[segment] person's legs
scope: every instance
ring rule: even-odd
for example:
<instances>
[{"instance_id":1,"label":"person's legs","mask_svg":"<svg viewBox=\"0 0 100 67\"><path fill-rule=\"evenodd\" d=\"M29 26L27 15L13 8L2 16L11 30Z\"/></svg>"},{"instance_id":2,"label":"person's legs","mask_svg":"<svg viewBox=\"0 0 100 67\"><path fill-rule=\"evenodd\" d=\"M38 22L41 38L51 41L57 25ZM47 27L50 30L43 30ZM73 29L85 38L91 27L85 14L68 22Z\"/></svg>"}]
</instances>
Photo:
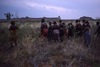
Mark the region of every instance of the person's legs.
<instances>
[{"instance_id":1,"label":"person's legs","mask_svg":"<svg viewBox=\"0 0 100 67\"><path fill-rule=\"evenodd\" d=\"M52 35L50 34L48 34L48 41L50 42L52 39Z\"/></svg>"},{"instance_id":2,"label":"person's legs","mask_svg":"<svg viewBox=\"0 0 100 67\"><path fill-rule=\"evenodd\" d=\"M56 34L54 32L53 37L54 42L56 42L56 38L57 38Z\"/></svg>"},{"instance_id":3,"label":"person's legs","mask_svg":"<svg viewBox=\"0 0 100 67\"><path fill-rule=\"evenodd\" d=\"M13 46L13 37L12 36L8 37L10 38L9 42L10 44L11 49Z\"/></svg>"},{"instance_id":4,"label":"person's legs","mask_svg":"<svg viewBox=\"0 0 100 67\"><path fill-rule=\"evenodd\" d=\"M59 42L60 36L59 38L59 34L56 34L57 39L56 37L57 42Z\"/></svg>"},{"instance_id":5,"label":"person's legs","mask_svg":"<svg viewBox=\"0 0 100 67\"><path fill-rule=\"evenodd\" d=\"M90 47L91 39L91 37L89 36L85 38L85 43L87 47Z\"/></svg>"},{"instance_id":6,"label":"person's legs","mask_svg":"<svg viewBox=\"0 0 100 67\"><path fill-rule=\"evenodd\" d=\"M60 35L60 41L63 42L64 38L63 34L61 37Z\"/></svg>"},{"instance_id":7,"label":"person's legs","mask_svg":"<svg viewBox=\"0 0 100 67\"><path fill-rule=\"evenodd\" d=\"M60 35L59 33L60 41L62 42L63 31L61 30L59 31Z\"/></svg>"}]
</instances>

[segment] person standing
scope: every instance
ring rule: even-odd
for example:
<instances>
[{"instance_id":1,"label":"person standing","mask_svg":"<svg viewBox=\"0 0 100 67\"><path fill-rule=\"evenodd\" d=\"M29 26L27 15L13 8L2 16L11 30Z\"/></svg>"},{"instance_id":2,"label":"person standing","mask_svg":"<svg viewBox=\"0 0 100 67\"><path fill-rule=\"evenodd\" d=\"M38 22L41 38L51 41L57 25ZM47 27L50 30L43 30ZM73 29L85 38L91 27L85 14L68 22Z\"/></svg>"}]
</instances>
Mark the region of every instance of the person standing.
<instances>
[{"instance_id":1,"label":"person standing","mask_svg":"<svg viewBox=\"0 0 100 67\"><path fill-rule=\"evenodd\" d=\"M88 27L85 28L84 37L86 46L89 47L91 43L91 35L90 28Z\"/></svg>"},{"instance_id":2,"label":"person standing","mask_svg":"<svg viewBox=\"0 0 100 67\"><path fill-rule=\"evenodd\" d=\"M76 20L76 24L75 29L77 34L75 35L78 37L80 37L82 34L82 25L81 25L79 20Z\"/></svg>"},{"instance_id":3,"label":"person standing","mask_svg":"<svg viewBox=\"0 0 100 67\"><path fill-rule=\"evenodd\" d=\"M11 21L11 25L9 29L10 33L10 39L11 47L12 47L14 43L17 47L17 33L18 27L16 26L14 21Z\"/></svg>"},{"instance_id":4,"label":"person standing","mask_svg":"<svg viewBox=\"0 0 100 67\"><path fill-rule=\"evenodd\" d=\"M59 27L55 21L53 23L53 40L56 42L60 41L59 40Z\"/></svg>"},{"instance_id":5,"label":"person standing","mask_svg":"<svg viewBox=\"0 0 100 67\"><path fill-rule=\"evenodd\" d=\"M70 24L69 22L68 27L68 38L75 36L74 35L73 33L74 27L71 22Z\"/></svg>"},{"instance_id":6,"label":"person standing","mask_svg":"<svg viewBox=\"0 0 100 67\"><path fill-rule=\"evenodd\" d=\"M100 37L100 22L97 22L96 24L97 28L95 34L96 32L97 37Z\"/></svg>"},{"instance_id":7,"label":"person standing","mask_svg":"<svg viewBox=\"0 0 100 67\"><path fill-rule=\"evenodd\" d=\"M48 31L48 27L46 23L45 24L45 20L44 17L41 21L41 36L43 37L47 37Z\"/></svg>"},{"instance_id":8,"label":"person standing","mask_svg":"<svg viewBox=\"0 0 100 67\"><path fill-rule=\"evenodd\" d=\"M59 32L60 40L62 43L64 36L64 25L61 20L59 23Z\"/></svg>"},{"instance_id":9,"label":"person standing","mask_svg":"<svg viewBox=\"0 0 100 67\"><path fill-rule=\"evenodd\" d=\"M48 41L50 42L53 38L53 29L52 22L49 22L48 34Z\"/></svg>"}]
</instances>

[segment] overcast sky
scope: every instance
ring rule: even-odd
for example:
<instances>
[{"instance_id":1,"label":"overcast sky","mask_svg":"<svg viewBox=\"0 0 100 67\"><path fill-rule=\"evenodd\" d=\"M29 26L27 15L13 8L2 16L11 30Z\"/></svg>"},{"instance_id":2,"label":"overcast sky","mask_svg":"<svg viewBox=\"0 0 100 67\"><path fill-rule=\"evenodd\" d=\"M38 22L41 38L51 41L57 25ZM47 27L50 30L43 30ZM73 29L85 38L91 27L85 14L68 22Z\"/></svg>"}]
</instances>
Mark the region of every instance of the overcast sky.
<instances>
[{"instance_id":1,"label":"overcast sky","mask_svg":"<svg viewBox=\"0 0 100 67\"><path fill-rule=\"evenodd\" d=\"M4 13L8 12L12 12L10 13L14 14L14 18L17 14L18 17L23 17L27 16L32 17L56 17L61 16L61 18L66 19L76 19L82 16L86 16L93 17L93 18L100 17L100 0L0 0L0 19L3 18L5 18Z\"/></svg>"}]
</instances>

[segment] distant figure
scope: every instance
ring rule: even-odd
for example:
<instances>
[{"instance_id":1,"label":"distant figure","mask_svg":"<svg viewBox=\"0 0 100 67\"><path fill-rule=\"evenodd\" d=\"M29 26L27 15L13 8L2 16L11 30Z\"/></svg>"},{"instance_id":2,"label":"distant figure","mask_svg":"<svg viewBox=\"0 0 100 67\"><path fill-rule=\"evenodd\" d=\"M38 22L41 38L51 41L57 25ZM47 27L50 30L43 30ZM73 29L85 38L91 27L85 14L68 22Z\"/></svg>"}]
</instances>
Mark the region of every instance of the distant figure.
<instances>
[{"instance_id":1,"label":"distant figure","mask_svg":"<svg viewBox=\"0 0 100 67\"><path fill-rule=\"evenodd\" d=\"M75 36L73 34L74 27L71 22L70 24L69 22L68 27L68 38L71 37Z\"/></svg>"},{"instance_id":2,"label":"distant figure","mask_svg":"<svg viewBox=\"0 0 100 67\"><path fill-rule=\"evenodd\" d=\"M64 22L62 23L63 25L64 36L67 36L68 32L67 34L67 28Z\"/></svg>"},{"instance_id":3,"label":"distant figure","mask_svg":"<svg viewBox=\"0 0 100 67\"><path fill-rule=\"evenodd\" d=\"M97 37L100 37L100 22L96 22L97 30L96 28L96 33Z\"/></svg>"},{"instance_id":4,"label":"distant figure","mask_svg":"<svg viewBox=\"0 0 100 67\"><path fill-rule=\"evenodd\" d=\"M84 34L85 42L86 46L89 47L91 42L91 34L90 29L91 28L87 27L86 26Z\"/></svg>"},{"instance_id":5,"label":"distant figure","mask_svg":"<svg viewBox=\"0 0 100 67\"><path fill-rule=\"evenodd\" d=\"M49 22L48 34L48 41L50 42L53 38L53 29L52 22Z\"/></svg>"},{"instance_id":6,"label":"distant figure","mask_svg":"<svg viewBox=\"0 0 100 67\"><path fill-rule=\"evenodd\" d=\"M77 37L81 36L82 34L82 24L81 26L80 21L76 20L76 24L75 28Z\"/></svg>"},{"instance_id":7,"label":"distant figure","mask_svg":"<svg viewBox=\"0 0 100 67\"><path fill-rule=\"evenodd\" d=\"M48 33L48 27L46 23L44 22L46 21L41 20L41 36L43 37L47 37Z\"/></svg>"},{"instance_id":8,"label":"distant figure","mask_svg":"<svg viewBox=\"0 0 100 67\"><path fill-rule=\"evenodd\" d=\"M64 36L64 25L61 20L59 23L59 32L60 40L62 43Z\"/></svg>"},{"instance_id":9,"label":"distant figure","mask_svg":"<svg viewBox=\"0 0 100 67\"><path fill-rule=\"evenodd\" d=\"M55 21L53 23L53 38L55 42L58 42L59 40L59 27Z\"/></svg>"},{"instance_id":10,"label":"distant figure","mask_svg":"<svg viewBox=\"0 0 100 67\"><path fill-rule=\"evenodd\" d=\"M11 21L11 25L9 29L10 33L10 39L11 47L12 47L14 43L17 47L17 33L18 27L16 26L14 21Z\"/></svg>"}]
</instances>

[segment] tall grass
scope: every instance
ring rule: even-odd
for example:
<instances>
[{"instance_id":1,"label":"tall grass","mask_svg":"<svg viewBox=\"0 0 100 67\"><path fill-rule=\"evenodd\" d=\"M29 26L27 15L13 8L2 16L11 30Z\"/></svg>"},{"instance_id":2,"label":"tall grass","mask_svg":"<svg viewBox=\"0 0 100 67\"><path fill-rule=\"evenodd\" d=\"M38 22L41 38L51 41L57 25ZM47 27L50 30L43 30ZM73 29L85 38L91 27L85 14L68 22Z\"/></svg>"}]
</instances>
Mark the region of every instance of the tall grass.
<instances>
[{"instance_id":1,"label":"tall grass","mask_svg":"<svg viewBox=\"0 0 100 67\"><path fill-rule=\"evenodd\" d=\"M91 48L87 48L84 43L84 39L83 37L81 38L75 38L67 39L67 37L65 37L65 39L62 43L58 42L59 43L52 42L50 43L46 40L48 39L39 38L40 31L39 26L38 24L26 23L17 23L17 25L19 28L17 35L18 35L18 45L12 48L10 48L9 37L10 33L9 35L8 27L10 26L6 26L9 24L3 24L3 28L4 32L2 33L0 33L1 37L0 35L0 64L2 66L6 65L6 67L34 67L42 63L46 63L56 66L60 64L61 65L63 61L66 61L66 66L70 65L71 64L71 67L73 66L73 67L77 66L75 67L87 65L87 66L89 65L93 65L90 63L94 63L97 58L94 53L95 53L92 47ZM92 41L92 45L94 45L94 39ZM75 62L74 60L72 65L71 63L73 59L75 59ZM98 44L98 43L96 40L95 42L97 42L96 44Z\"/></svg>"}]
</instances>

